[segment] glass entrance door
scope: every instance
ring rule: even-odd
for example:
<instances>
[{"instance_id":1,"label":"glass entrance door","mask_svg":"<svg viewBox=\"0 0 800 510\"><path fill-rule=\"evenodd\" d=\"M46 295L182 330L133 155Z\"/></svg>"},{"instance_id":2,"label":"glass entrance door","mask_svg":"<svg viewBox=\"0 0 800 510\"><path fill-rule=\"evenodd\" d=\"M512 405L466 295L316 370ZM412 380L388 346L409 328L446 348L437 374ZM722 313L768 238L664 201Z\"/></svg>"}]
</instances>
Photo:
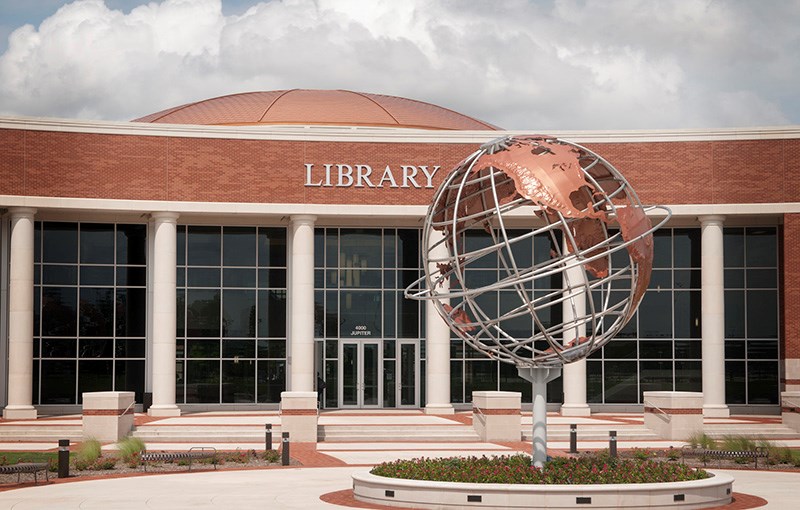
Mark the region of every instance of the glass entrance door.
<instances>
[{"instance_id":1,"label":"glass entrance door","mask_svg":"<svg viewBox=\"0 0 800 510\"><path fill-rule=\"evenodd\" d=\"M417 353L418 347L416 342L411 342L399 341L398 371L399 375L398 380L397 397L398 407L419 407L418 395L419 381L419 366Z\"/></svg>"},{"instance_id":2,"label":"glass entrance door","mask_svg":"<svg viewBox=\"0 0 800 510\"><path fill-rule=\"evenodd\" d=\"M382 393L382 381L379 368L382 362L381 343L374 341L341 341L340 346L341 374L340 399L341 407L379 407L381 402L380 397Z\"/></svg>"}]
</instances>

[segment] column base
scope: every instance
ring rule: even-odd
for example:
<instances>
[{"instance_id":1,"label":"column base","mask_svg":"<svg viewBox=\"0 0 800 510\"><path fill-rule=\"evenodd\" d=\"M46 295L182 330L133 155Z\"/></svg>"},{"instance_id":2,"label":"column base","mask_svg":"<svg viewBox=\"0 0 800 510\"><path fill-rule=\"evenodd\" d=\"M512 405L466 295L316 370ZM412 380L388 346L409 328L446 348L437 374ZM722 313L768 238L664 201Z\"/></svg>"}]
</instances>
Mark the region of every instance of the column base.
<instances>
[{"instance_id":1,"label":"column base","mask_svg":"<svg viewBox=\"0 0 800 510\"><path fill-rule=\"evenodd\" d=\"M560 411L560 415L566 417L587 417L591 416L591 410L588 404L562 404Z\"/></svg>"},{"instance_id":2,"label":"column base","mask_svg":"<svg viewBox=\"0 0 800 510\"><path fill-rule=\"evenodd\" d=\"M424 409L424 414L435 415L451 415L455 414L452 404L428 404Z\"/></svg>"},{"instance_id":3,"label":"column base","mask_svg":"<svg viewBox=\"0 0 800 510\"><path fill-rule=\"evenodd\" d=\"M703 416L707 418L730 418L730 412L729 408L725 405L703 405Z\"/></svg>"},{"instance_id":4,"label":"column base","mask_svg":"<svg viewBox=\"0 0 800 510\"><path fill-rule=\"evenodd\" d=\"M181 409L174 405L152 405L148 410L148 416L155 417L177 417L181 415Z\"/></svg>"},{"instance_id":5,"label":"column base","mask_svg":"<svg viewBox=\"0 0 800 510\"><path fill-rule=\"evenodd\" d=\"M10 420L28 420L37 419L37 410L33 406L15 405L9 405L4 408L3 413L3 418Z\"/></svg>"}]
</instances>

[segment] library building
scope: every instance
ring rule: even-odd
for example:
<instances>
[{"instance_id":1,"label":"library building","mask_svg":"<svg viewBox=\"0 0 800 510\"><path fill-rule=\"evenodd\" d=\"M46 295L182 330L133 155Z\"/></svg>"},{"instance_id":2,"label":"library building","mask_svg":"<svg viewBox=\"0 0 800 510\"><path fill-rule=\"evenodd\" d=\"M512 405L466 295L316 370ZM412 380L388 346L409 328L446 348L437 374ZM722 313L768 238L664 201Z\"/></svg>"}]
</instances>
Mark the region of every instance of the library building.
<instances>
[{"instance_id":1,"label":"library building","mask_svg":"<svg viewBox=\"0 0 800 510\"><path fill-rule=\"evenodd\" d=\"M449 330L429 302L406 299L404 289L421 278L422 223L436 190L450 170L484 143L506 135L544 133L582 145L602 156L624 175L645 205L663 205L673 212L668 222L655 232L652 277L636 314L618 336L584 360L566 365L562 375L548 384L548 409L572 416L601 412L642 412L644 391L702 391L704 415L779 414L782 391L800 391L800 126L636 131L550 131L531 118L529 131L514 132L442 107L410 99L352 91L298 89L235 94L182 105L125 122L0 116L0 404L5 418L18 419L80 411L84 391L134 391L138 409L158 417L195 411L277 409L284 391L318 391L324 409L413 408L440 415L471 408L473 390L521 391L523 406L531 407L531 385L518 376L516 367L482 355ZM558 309L546 315L514 322L512 334L522 338L561 320ZM466 276L480 286L495 280L502 267L486 258ZM532 236L522 258L529 264L549 255L552 239ZM482 298L500 314L513 299L501 288ZM479 229L464 234L467 249L488 244L492 234ZM538 282L532 292L550 293L562 287L561 275ZM505 228L531 231L537 218L511 217Z\"/></svg>"}]
</instances>

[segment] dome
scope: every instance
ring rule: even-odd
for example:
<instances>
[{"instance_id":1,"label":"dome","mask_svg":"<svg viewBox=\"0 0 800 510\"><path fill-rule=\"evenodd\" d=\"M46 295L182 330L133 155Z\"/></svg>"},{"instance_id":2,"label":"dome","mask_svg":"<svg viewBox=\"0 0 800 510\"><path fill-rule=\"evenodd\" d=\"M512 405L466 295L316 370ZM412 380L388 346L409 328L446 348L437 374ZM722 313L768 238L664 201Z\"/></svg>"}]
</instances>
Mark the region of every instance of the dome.
<instances>
[{"instance_id":1,"label":"dome","mask_svg":"<svg viewBox=\"0 0 800 510\"><path fill-rule=\"evenodd\" d=\"M391 127L441 130L499 130L496 126L436 105L399 97L342 90L315 90L294 89L290 90L252 92L223 96L191 103L154 113L134 120L139 122L205 125L327 125L350 126Z\"/></svg>"}]
</instances>

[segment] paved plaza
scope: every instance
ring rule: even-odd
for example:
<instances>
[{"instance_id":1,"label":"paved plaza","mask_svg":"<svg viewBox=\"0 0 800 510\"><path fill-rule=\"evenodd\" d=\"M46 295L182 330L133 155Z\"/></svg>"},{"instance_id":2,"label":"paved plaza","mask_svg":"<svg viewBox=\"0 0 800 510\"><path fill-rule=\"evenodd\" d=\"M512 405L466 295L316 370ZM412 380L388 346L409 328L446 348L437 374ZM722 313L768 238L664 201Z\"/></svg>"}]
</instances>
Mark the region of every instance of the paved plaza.
<instances>
[{"instance_id":1,"label":"paved plaza","mask_svg":"<svg viewBox=\"0 0 800 510\"><path fill-rule=\"evenodd\" d=\"M300 466L249 469L151 474L91 480L56 481L36 486L26 483L0 487L0 509L163 509L247 509L251 508L290 509L344 508L320 498L352 488L351 474L367 470L376 463L401 458L506 454L530 450L530 443L522 441L514 443L426 441L397 439L393 441L358 441L292 445L292 457ZM796 488L800 482L800 473L756 470L719 470L711 467L710 471L730 473L735 479L734 492L762 498L768 502L763 508L793 508L796 503ZM332 412L321 414L320 423L345 426L369 426L379 428L383 425L401 423L413 428L438 427L468 421L463 414L450 417L435 417L412 411L403 413L362 413ZM161 420L165 428L190 424L197 427L250 426L279 421L276 413L199 413ZM601 415L577 419L548 415L549 427L557 437L562 426L577 422L582 429L613 427L624 437L625 427L636 428L642 419L641 413L621 415ZM757 429L757 423L774 423L777 417L737 417L729 420L709 420L706 425ZM664 448L672 445L678 447L683 443L671 441L622 439L619 448ZM52 450L53 443L43 442L0 442L0 450ZM252 442L220 442L202 445L228 450L245 449L263 449L264 443ZM179 450L201 445L196 441L148 443L150 449ZM568 443L559 440L548 443L552 455L563 455L568 449ZM578 443L581 450L605 448L608 444L601 441L583 441ZM81 418L74 416L54 418L51 423L63 426ZM800 446L800 436L774 442L790 446ZM523 426L531 421L529 416L523 416ZM1 422L1 428L18 422ZM147 420L143 415L136 419L141 423ZM346 502L327 496L326 500ZM743 507L733 504L730 509ZM362 508L376 508L365 504Z\"/></svg>"}]
</instances>

